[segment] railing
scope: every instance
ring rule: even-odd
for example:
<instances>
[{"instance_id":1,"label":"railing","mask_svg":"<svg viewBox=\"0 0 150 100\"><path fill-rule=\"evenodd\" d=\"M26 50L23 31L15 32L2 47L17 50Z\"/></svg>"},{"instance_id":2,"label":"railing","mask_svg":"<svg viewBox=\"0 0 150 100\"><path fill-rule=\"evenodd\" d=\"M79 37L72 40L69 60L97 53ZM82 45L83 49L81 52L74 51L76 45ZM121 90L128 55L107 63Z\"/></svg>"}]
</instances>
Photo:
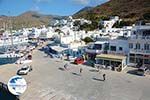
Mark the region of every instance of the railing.
<instances>
[{"instance_id":1,"label":"railing","mask_svg":"<svg viewBox=\"0 0 150 100\"><path fill-rule=\"evenodd\" d=\"M90 49L89 49L84 50L88 53L103 53L103 50Z\"/></svg>"},{"instance_id":2,"label":"railing","mask_svg":"<svg viewBox=\"0 0 150 100\"><path fill-rule=\"evenodd\" d=\"M120 55L124 55L122 56L126 55L126 53L121 51L116 51L118 52L114 51L108 51L108 54Z\"/></svg>"},{"instance_id":3,"label":"railing","mask_svg":"<svg viewBox=\"0 0 150 100\"><path fill-rule=\"evenodd\" d=\"M146 53L150 54L150 50L130 50L131 53Z\"/></svg>"},{"instance_id":4,"label":"railing","mask_svg":"<svg viewBox=\"0 0 150 100\"><path fill-rule=\"evenodd\" d=\"M131 39L150 39L150 36L131 36Z\"/></svg>"}]
</instances>

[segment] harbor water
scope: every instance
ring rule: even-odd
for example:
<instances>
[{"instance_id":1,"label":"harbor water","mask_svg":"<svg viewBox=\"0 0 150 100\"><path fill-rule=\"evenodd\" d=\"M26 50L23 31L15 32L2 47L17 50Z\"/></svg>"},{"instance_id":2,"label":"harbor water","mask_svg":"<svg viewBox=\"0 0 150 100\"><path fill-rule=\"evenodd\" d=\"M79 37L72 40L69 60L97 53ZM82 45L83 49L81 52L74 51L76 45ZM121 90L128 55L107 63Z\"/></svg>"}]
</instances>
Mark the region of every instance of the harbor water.
<instances>
[{"instance_id":1,"label":"harbor water","mask_svg":"<svg viewBox=\"0 0 150 100\"><path fill-rule=\"evenodd\" d=\"M0 65L9 64L15 63L19 58L0 58Z\"/></svg>"}]
</instances>

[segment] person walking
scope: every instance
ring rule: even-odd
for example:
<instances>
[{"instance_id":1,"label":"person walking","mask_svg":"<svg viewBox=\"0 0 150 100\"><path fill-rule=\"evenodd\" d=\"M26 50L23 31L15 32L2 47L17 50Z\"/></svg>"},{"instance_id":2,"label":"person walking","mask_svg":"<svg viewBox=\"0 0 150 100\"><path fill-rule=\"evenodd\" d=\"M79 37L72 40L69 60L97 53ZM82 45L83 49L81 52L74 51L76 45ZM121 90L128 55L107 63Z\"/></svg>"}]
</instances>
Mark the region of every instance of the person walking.
<instances>
[{"instance_id":1,"label":"person walking","mask_svg":"<svg viewBox=\"0 0 150 100\"><path fill-rule=\"evenodd\" d=\"M97 66L97 71L100 72L100 66Z\"/></svg>"},{"instance_id":2,"label":"person walking","mask_svg":"<svg viewBox=\"0 0 150 100\"><path fill-rule=\"evenodd\" d=\"M60 59L63 60L63 56L64 55L60 54Z\"/></svg>"},{"instance_id":3,"label":"person walking","mask_svg":"<svg viewBox=\"0 0 150 100\"><path fill-rule=\"evenodd\" d=\"M64 69L67 70L68 64L67 62L64 66Z\"/></svg>"},{"instance_id":4,"label":"person walking","mask_svg":"<svg viewBox=\"0 0 150 100\"><path fill-rule=\"evenodd\" d=\"M106 75L107 74L103 74L103 81L105 81Z\"/></svg>"},{"instance_id":5,"label":"person walking","mask_svg":"<svg viewBox=\"0 0 150 100\"><path fill-rule=\"evenodd\" d=\"M80 75L82 73L83 69L81 67L80 70Z\"/></svg>"}]
</instances>

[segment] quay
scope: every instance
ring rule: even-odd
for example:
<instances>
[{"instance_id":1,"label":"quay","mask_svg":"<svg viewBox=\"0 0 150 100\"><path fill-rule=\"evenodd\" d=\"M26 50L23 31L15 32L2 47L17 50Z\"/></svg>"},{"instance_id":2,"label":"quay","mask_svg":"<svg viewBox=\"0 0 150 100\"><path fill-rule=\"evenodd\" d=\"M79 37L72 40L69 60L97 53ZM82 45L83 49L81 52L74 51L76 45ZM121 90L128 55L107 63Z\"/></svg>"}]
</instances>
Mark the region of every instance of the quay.
<instances>
[{"instance_id":1,"label":"quay","mask_svg":"<svg viewBox=\"0 0 150 100\"><path fill-rule=\"evenodd\" d=\"M102 72L98 73L94 71L96 69L83 65L79 65L69 64L68 69L67 71L62 70L63 66L67 62L59 59L54 59L46 56L42 51L38 50L41 47L39 47L33 51L33 59L32 63L33 71L28 74L29 75L23 76L27 82L28 86L26 91L25 92L25 93L20 96L20 100L149 100L150 96L149 94L150 92L150 87L149 83L150 83L149 77L147 77L137 76L125 73L122 72L122 73L111 71L102 70ZM7 64L9 65L4 65L0 67L0 81L6 84L11 77L14 76L21 65L11 64ZM105 73L106 75L106 82L102 81L102 74ZM79 75L79 70L81 66L83 69L82 75Z\"/></svg>"}]
</instances>

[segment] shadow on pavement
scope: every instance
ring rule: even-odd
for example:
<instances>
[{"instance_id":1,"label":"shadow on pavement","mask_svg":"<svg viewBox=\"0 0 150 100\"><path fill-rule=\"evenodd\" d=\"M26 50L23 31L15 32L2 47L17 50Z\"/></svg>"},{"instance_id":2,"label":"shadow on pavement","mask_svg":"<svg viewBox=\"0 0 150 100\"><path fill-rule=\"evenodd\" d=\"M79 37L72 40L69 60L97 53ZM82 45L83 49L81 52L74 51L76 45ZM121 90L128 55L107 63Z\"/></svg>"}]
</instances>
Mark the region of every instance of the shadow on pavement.
<instances>
[{"instance_id":1,"label":"shadow on pavement","mask_svg":"<svg viewBox=\"0 0 150 100\"><path fill-rule=\"evenodd\" d=\"M138 74L137 71L139 70L131 70L126 73L139 76L143 76L143 74Z\"/></svg>"},{"instance_id":2,"label":"shadow on pavement","mask_svg":"<svg viewBox=\"0 0 150 100\"><path fill-rule=\"evenodd\" d=\"M95 69L92 69L88 71L92 72L99 72L99 71Z\"/></svg>"},{"instance_id":3,"label":"shadow on pavement","mask_svg":"<svg viewBox=\"0 0 150 100\"><path fill-rule=\"evenodd\" d=\"M48 55L43 57L48 57L53 58L53 55L51 54L49 49L47 48L41 47L43 48L37 49L45 53L45 54Z\"/></svg>"},{"instance_id":4,"label":"shadow on pavement","mask_svg":"<svg viewBox=\"0 0 150 100\"><path fill-rule=\"evenodd\" d=\"M20 100L19 97L14 95L10 93L7 87L7 85L1 82L0 83L0 100Z\"/></svg>"},{"instance_id":5,"label":"shadow on pavement","mask_svg":"<svg viewBox=\"0 0 150 100\"><path fill-rule=\"evenodd\" d=\"M62 71L65 71L65 69L60 67L58 69Z\"/></svg>"},{"instance_id":6,"label":"shadow on pavement","mask_svg":"<svg viewBox=\"0 0 150 100\"><path fill-rule=\"evenodd\" d=\"M72 73L72 74L78 76L82 76L80 74L73 72Z\"/></svg>"},{"instance_id":7,"label":"shadow on pavement","mask_svg":"<svg viewBox=\"0 0 150 100\"><path fill-rule=\"evenodd\" d=\"M98 81L104 81L104 80L93 77L92 79Z\"/></svg>"},{"instance_id":8,"label":"shadow on pavement","mask_svg":"<svg viewBox=\"0 0 150 100\"><path fill-rule=\"evenodd\" d=\"M94 63L87 61L82 64L85 65L89 67L94 67Z\"/></svg>"}]
</instances>

